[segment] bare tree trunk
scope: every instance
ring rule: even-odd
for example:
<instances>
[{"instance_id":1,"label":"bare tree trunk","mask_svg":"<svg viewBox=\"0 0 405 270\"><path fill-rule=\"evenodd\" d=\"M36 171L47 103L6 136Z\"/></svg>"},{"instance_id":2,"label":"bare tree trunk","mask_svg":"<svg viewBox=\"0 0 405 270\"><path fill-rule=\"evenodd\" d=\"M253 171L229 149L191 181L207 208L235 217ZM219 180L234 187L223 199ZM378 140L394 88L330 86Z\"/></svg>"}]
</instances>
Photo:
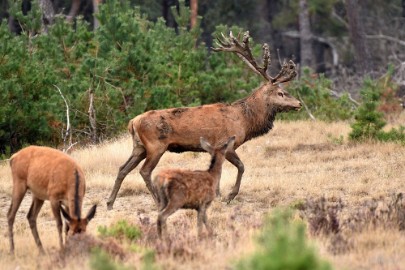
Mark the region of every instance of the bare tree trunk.
<instances>
[{"instance_id":1,"label":"bare tree trunk","mask_svg":"<svg viewBox=\"0 0 405 270\"><path fill-rule=\"evenodd\" d=\"M299 21L300 43L300 56L301 62L300 60L301 67L307 67L313 68L313 63L312 58L313 60L312 47L312 38L310 22L309 17L308 5L307 0L299 0L299 5L300 9L299 16ZM302 73L302 68L300 69Z\"/></svg>"},{"instance_id":2,"label":"bare tree trunk","mask_svg":"<svg viewBox=\"0 0 405 270\"><path fill-rule=\"evenodd\" d=\"M71 8L70 9L69 13L67 17L67 20L71 22L78 13L80 6L81 0L72 0Z\"/></svg>"},{"instance_id":3,"label":"bare tree trunk","mask_svg":"<svg viewBox=\"0 0 405 270\"><path fill-rule=\"evenodd\" d=\"M57 89L65 104L66 108L66 130L64 133L62 128L62 135L64 146L62 151L67 153L76 143L73 143L72 140L72 134L70 121L70 117L69 106L66 99L62 93L60 89L57 85L54 85L56 89Z\"/></svg>"},{"instance_id":4,"label":"bare tree trunk","mask_svg":"<svg viewBox=\"0 0 405 270\"><path fill-rule=\"evenodd\" d=\"M97 133L96 116L96 112L94 106L94 91L91 87L88 91L89 93L89 107L88 111L90 126L90 135L92 143L96 144L98 141Z\"/></svg>"},{"instance_id":5,"label":"bare tree trunk","mask_svg":"<svg viewBox=\"0 0 405 270\"><path fill-rule=\"evenodd\" d=\"M100 3L101 5L102 1L103 0L93 0L93 29L97 29L99 26L99 22L96 16L98 13L98 7Z\"/></svg>"},{"instance_id":6,"label":"bare tree trunk","mask_svg":"<svg viewBox=\"0 0 405 270\"><path fill-rule=\"evenodd\" d=\"M402 0L402 17L404 17L405 19L405 0Z\"/></svg>"},{"instance_id":7,"label":"bare tree trunk","mask_svg":"<svg viewBox=\"0 0 405 270\"><path fill-rule=\"evenodd\" d=\"M43 30L46 32L48 32L48 25L54 24L53 23L54 18L55 14L55 12L52 1L50 0L39 0L39 5L42 12L42 16Z\"/></svg>"},{"instance_id":8,"label":"bare tree trunk","mask_svg":"<svg viewBox=\"0 0 405 270\"><path fill-rule=\"evenodd\" d=\"M198 0L190 0L191 17L190 20L190 28L194 28L197 22L198 10Z\"/></svg>"},{"instance_id":9,"label":"bare tree trunk","mask_svg":"<svg viewBox=\"0 0 405 270\"><path fill-rule=\"evenodd\" d=\"M355 52L355 56L356 64L355 62L357 72L362 73L368 73L371 69L371 65L370 58L365 41L365 36L363 24L359 17L359 5L357 0L345 0L347 16L348 17L350 37L354 47Z\"/></svg>"},{"instance_id":10,"label":"bare tree trunk","mask_svg":"<svg viewBox=\"0 0 405 270\"><path fill-rule=\"evenodd\" d=\"M175 5L178 9L178 5L177 5L175 0L163 0L163 10L162 14L167 26L175 28L177 27L177 25L171 12L171 7Z\"/></svg>"}]
</instances>

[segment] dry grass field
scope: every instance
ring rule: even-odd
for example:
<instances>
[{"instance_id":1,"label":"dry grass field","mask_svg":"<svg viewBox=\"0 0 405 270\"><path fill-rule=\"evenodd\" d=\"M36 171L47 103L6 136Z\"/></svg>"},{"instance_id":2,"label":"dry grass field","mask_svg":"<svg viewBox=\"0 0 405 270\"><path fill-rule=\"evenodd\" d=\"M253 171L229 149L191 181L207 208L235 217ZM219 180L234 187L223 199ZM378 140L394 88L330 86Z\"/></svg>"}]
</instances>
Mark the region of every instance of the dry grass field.
<instances>
[{"instance_id":1,"label":"dry grass field","mask_svg":"<svg viewBox=\"0 0 405 270\"><path fill-rule=\"evenodd\" d=\"M113 210L107 211L106 202L114 182L119 166L125 162L131 151L131 141L128 135L101 145L75 150L72 155L84 169L87 179L87 190L83 212L87 212L93 203L99 203L98 211L88 227L89 234L97 236L98 226L111 224L123 219L140 227L144 235L137 241L138 250L126 251L122 263L127 266L142 267L143 249L155 249L157 267L164 269L230 269L238 259L251 253L255 249L254 237L261 225L265 214L277 207L292 206L297 209L297 218L303 218L308 225L308 238L319 254L331 263L334 269L405 269L405 210L401 193L405 193L405 147L395 144L366 143L356 144L348 142L347 138L350 128L348 123L330 123L304 121L300 122L276 122L273 130L267 134L244 144L237 151L245 165L245 171L239 195L229 204L223 203L219 197L208 210L208 218L215 232L214 238L197 238L196 213L190 210L180 210L168 219L169 242L162 242L156 238L155 220L157 215L156 207L146 188L137 167L124 181ZM47 202L38 217L38 229L47 254L39 257L26 217L31 202L28 194L24 200L17 214L15 225L16 258L12 258L8 253L9 247L6 216L9 206L12 186L9 165L5 162L0 164L0 269L90 269L90 257L86 252L58 260L57 229ZM177 167L195 169L206 169L209 163L208 153L188 153L179 154L166 153L155 170L165 167ZM236 178L236 168L226 161L221 181L221 195L227 195Z\"/></svg>"}]
</instances>

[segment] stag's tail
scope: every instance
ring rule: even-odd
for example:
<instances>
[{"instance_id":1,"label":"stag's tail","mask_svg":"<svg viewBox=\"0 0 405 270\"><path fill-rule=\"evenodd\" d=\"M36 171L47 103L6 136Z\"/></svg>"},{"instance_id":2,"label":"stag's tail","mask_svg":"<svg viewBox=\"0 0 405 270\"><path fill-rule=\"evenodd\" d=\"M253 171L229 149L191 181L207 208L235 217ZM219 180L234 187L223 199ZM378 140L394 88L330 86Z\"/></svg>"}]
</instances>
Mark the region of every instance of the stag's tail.
<instances>
[{"instance_id":1,"label":"stag's tail","mask_svg":"<svg viewBox=\"0 0 405 270\"><path fill-rule=\"evenodd\" d=\"M13 160L18 154L18 152L14 154L9 158L11 159L8 159L10 167L12 167Z\"/></svg>"},{"instance_id":2,"label":"stag's tail","mask_svg":"<svg viewBox=\"0 0 405 270\"><path fill-rule=\"evenodd\" d=\"M132 121L132 119L131 119L128 124L128 130L131 135L134 136L135 132Z\"/></svg>"}]
</instances>

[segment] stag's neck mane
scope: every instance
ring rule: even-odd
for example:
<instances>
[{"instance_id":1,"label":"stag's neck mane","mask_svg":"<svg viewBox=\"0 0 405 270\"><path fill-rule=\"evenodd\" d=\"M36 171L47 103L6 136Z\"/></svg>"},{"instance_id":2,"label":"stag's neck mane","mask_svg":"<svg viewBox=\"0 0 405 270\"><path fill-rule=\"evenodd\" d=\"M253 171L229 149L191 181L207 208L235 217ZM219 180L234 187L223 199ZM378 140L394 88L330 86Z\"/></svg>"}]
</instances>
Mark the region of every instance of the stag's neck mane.
<instances>
[{"instance_id":1,"label":"stag's neck mane","mask_svg":"<svg viewBox=\"0 0 405 270\"><path fill-rule=\"evenodd\" d=\"M254 138L265 134L273 128L273 124L277 111L271 104L268 104L264 96L265 87L263 85L256 89L253 93L247 97L234 102L231 106L239 107L242 113L245 118L245 128L246 132L245 141L247 141Z\"/></svg>"}]
</instances>

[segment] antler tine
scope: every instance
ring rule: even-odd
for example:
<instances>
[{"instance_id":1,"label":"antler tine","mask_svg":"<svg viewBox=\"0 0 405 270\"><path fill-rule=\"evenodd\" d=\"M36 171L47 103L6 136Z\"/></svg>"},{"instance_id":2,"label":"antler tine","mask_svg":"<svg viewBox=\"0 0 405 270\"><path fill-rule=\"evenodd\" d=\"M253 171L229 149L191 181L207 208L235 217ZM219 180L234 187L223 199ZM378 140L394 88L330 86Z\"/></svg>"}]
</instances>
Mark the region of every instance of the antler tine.
<instances>
[{"instance_id":1,"label":"antler tine","mask_svg":"<svg viewBox=\"0 0 405 270\"><path fill-rule=\"evenodd\" d=\"M222 38L217 35L216 38L216 45L217 43L218 47L212 47L211 49L216 52L221 51L234 51L232 48L232 39L227 37L221 32L221 34ZM232 36L232 33L229 35Z\"/></svg>"},{"instance_id":2,"label":"antler tine","mask_svg":"<svg viewBox=\"0 0 405 270\"><path fill-rule=\"evenodd\" d=\"M270 53L269 47L267 43L264 43L262 48L263 50L263 68L266 73L267 71L267 69L271 62Z\"/></svg>"},{"instance_id":3,"label":"antler tine","mask_svg":"<svg viewBox=\"0 0 405 270\"><path fill-rule=\"evenodd\" d=\"M291 60L287 61L289 62L284 61L282 68L278 74L273 78L271 80L272 83L280 83L289 81L296 77L297 74L296 67L295 63Z\"/></svg>"},{"instance_id":4,"label":"antler tine","mask_svg":"<svg viewBox=\"0 0 405 270\"><path fill-rule=\"evenodd\" d=\"M220 51L235 52L239 58L240 58L256 73L264 77L267 81L271 81L273 79L267 73L267 69L269 62L270 54L267 45L267 50L265 50L264 55L264 66L262 67L259 66L253 56L251 50L249 46L249 31L245 32L242 39L242 45L240 42L240 32L237 38L234 37L232 31L230 31L229 38L225 37L221 32L222 39L217 37L217 41L218 47L212 49L217 52Z\"/></svg>"},{"instance_id":5,"label":"antler tine","mask_svg":"<svg viewBox=\"0 0 405 270\"><path fill-rule=\"evenodd\" d=\"M223 38L222 40L218 35L216 38L216 42L219 47L224 46L228 47L229 45L229 41L227 40L226 39L222 33L220 34L224 37ZM211 48L215 51L219 51L219 48Z\"/></svg>"}]
</instances>

